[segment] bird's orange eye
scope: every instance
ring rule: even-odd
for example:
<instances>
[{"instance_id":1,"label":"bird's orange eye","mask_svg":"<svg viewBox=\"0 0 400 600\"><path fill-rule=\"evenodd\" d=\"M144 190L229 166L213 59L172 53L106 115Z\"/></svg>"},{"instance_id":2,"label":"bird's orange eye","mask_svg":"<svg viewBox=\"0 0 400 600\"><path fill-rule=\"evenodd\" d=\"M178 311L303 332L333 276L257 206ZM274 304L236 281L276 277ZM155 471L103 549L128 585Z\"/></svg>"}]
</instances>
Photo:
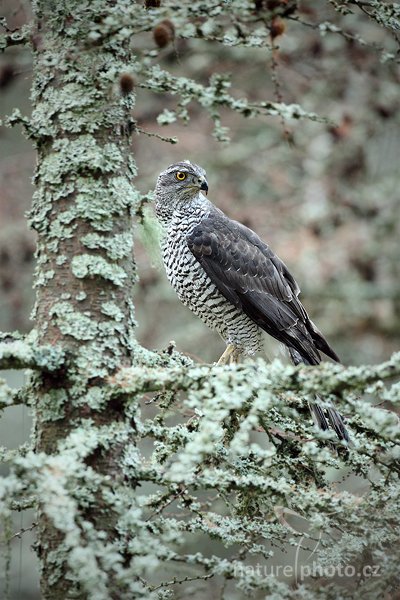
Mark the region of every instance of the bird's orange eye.
<instances>
[{"instance_id":1,"label":"bird's orange eye","mask_svg":"<svg viewBox=\"0 0 400 600\"><path fill-rule=\"evenodd\" d=\"M176 179L180 181L182 181L186 179L187 175L185 172L179 171L176 174Z\"/></svg>"}]
</instances>

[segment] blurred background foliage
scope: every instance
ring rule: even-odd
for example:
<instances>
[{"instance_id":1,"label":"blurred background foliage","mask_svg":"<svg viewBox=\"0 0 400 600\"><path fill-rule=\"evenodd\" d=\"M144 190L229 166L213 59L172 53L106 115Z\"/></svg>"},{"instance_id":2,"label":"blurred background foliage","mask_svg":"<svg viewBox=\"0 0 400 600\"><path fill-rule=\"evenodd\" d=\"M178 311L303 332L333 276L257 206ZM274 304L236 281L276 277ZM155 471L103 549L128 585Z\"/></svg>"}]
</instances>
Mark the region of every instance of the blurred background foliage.
<instances>
[{"instance_id":1,"label":"blurred background foliage","mask_svg":"<svg viewBox=\"0 0 400 600\"><path fill-rule=\"evenodd\" d=\"M133 116L142 133L132 135L132 149L138 165L137 187L143 194L154 188L157 174L173 162L187 158L208 170L209 198L227 214L254 229L287 264L302 288L302 299L312 317L346 364L376 363L383 360L399 348L400 326L399 206L400 182L398 163L400 154L399 65L391 56L398 48L397 38L358 9L352 14L339 14L330 2L303 0L279 22L279 34L271 40L275 49L230 47L199 39L181 39L177 29L173 40L154 53L153 64L159 64L175 75L190 77L205 84L214 73L231 73L233 97L300 104L303 109L327 117L326 124L303 119L283 122L280 117L245 118L223 108L221 124L229 129L230 143L221 143L213 137L214 123L196 102L189 105L190 122L159 126L157 115L176 106L176 98L167 94L157 94L146 89L140 75L134 73L137 101ZM18 128L0 127L0 329L27 332L32 327L28 316L33 303L34 233L28 230L24 215L30 204L35 153ZM174 339L178 349L201 361L214 362L223 349L223 342L179 303L160 266L158 250L140 216L137 228L136 258L139 276L136 299L139 340L148 348L163 348ZM30 111L29 96L32 75L31 50L16 45L0 57L0 100L2 117L18 107L24 115ZM11 574L15 598L37 598L28 573L34 573L33 554L29 549L30 539L24 536L24 544L15 548L20 560L14 560ZM1 444L11 448L20 444L29 431L29 416L25 407L10 408L0 425ZM20 27L31 18L28 1L2 0L2 11L11 30ZM137 35L133 42L140 55L158 48L152 32ZM265 352L269 359L281 353L277 345L267 338ZM255 13L266 5L291 4L286 1L254 2ZM177 137L179 144L164 142L146 133ZM15 531L25 525L16 518Z\"/></svg>"}]
</instances>

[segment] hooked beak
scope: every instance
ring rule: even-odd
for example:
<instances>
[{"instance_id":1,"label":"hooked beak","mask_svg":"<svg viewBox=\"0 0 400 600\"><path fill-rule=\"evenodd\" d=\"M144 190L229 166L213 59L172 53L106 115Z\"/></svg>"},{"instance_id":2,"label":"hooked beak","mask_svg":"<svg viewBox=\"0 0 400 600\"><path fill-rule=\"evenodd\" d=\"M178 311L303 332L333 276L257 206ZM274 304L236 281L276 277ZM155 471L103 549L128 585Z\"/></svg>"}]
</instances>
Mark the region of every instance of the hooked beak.
<instances>
[{"instance_id":1,"label":"hooked beak","mask_svg":"<svg viewBox=\"0 0 400 600\"><path fill-rule=\"evenodd\" d=\"M208 184L206 180L204 179L202 183L201 182L200 190L205 192L207 196L208 192Z\"/></svg>"}]
</instances>

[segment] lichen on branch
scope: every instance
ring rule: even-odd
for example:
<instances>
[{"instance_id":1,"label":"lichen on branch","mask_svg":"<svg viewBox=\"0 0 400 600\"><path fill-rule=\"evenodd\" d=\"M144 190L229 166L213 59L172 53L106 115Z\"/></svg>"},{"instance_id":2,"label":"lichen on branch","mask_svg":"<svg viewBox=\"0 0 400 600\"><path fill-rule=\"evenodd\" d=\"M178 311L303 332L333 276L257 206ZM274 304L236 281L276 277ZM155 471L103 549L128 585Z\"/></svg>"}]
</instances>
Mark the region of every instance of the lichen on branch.
<instances>
[{"instance_id":1,"label":"lichen on branch","mask_svg":"<svg viewBox=\"0 0 400 600\"><path fill-rule=\"evenodd\" d=\"M0 342L0 369L34 369L42 371L54 371L62 367L65 363L66 358L64 349L60 346L44 345L38 346L33 335L30 339L19 339L11 341L4 341Z\"/></svg>"}]
</instances>

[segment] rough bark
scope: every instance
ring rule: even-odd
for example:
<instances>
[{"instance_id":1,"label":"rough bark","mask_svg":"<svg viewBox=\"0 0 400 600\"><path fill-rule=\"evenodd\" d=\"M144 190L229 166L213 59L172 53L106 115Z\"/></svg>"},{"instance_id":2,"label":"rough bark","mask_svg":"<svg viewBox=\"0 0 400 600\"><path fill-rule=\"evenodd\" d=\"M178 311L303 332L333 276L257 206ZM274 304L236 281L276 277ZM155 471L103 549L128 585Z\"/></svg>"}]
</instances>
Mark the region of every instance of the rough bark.
<instances>
[{"instance_id":1,"label":"rough bark","mask_svg":"<svg viewBox=\"0 0 400 600\"><path fill-rule=\"evenodd\" d=\"M92 428L103 428L110 424L123 423L124 414L118 397L109 403L101 400L103 379L118 367L131 363L134 320L132 299L133 273L131 210L135 200L132 184L135 168L129 149L129 126L133 95L119 93L118 78L130 60L129 44L125 41L102 39L92 35L92 27L108 17L112 18L115 3L103 0L87 3L78 0L68 3L39 0L36 9L36 32L33 37L34 53L33 113L31 134L37 147L38 160L35 178L37 189L31 214L31 224L38 234L37 253L35 322L39 343L62 346L69 358L68 366L55 373L42 373L35 382L37 401L37 452L55 456L77 422L90 424ZM81 582L66 577L68 531L52 520L51 498L39 503L38 549L42 564L41 579L43 599L65 599L75 594L86 598ZM110 477L117 485L122 484L121 457L126 440L126 434L108 446L98 440L84 457L85 463L99 474ZM105 531L108 544L115 540L116 513L101 493L97 493L95 513L89 505L85 517L96 529ZM122 597L111 574L106 586L110 597ZM84 499L75 498L82 505Z\"/></svg>"}]
</instances>

